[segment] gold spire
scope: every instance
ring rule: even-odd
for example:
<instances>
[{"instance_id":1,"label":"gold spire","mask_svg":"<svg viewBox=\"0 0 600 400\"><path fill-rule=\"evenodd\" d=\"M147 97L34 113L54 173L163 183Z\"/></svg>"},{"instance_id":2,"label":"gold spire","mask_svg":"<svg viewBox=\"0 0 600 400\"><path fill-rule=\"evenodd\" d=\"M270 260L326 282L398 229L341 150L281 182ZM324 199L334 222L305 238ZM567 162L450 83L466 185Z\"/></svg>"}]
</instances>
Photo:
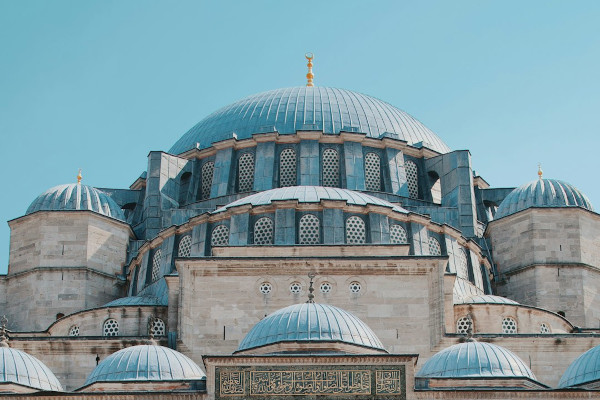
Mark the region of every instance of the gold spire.
<instances>
[{"instance_id":1,"label":"gold spire","mask_svg":"<svg viewBox=\"0 0 600 400\"><path fill-rule=\"evenodd\" d=\"M538 163L538 175L540 180L542 179L543 173L541 166L541 163Z\"/></svg>"},{"instance_id":2,"label":"gold spire","mask_svg":"<svg viewBox=\"0 0 600 400\"><path fill-rule=\"evenodd\" d=\"M80 184L81 184L82 177L82 173L81 173L82 171L80 167L77 177L77 183Z\"/></svg>"},{"instance_id":3,"label":"gold spire","mask_svg":"<svg viewBox=\"0 0 600 400\"><path fill-rule=\"evenodd\" d=\"M308 68L308 72L306 76L307 78L307 87L312 87L314 86L313 81L314 75L312 72L312 68L313 66L312 61L314 57L313 53L309 52L308 51L305 55L305 56L308 61L308 65L307 63Z\"/></svg>"},{"instance_id":4,"label":"gold spire","mask_svg":"<svg viewBox=\"0 0 600 400\"><path fill-rule=\"evenodd\" d=\"M315 275L316 276L314 272L312 272L308 274L309 279L310 277L309 290L308 299L307 303L314 303L314 288L313 283Z\"/></svg>"}]
</instances>

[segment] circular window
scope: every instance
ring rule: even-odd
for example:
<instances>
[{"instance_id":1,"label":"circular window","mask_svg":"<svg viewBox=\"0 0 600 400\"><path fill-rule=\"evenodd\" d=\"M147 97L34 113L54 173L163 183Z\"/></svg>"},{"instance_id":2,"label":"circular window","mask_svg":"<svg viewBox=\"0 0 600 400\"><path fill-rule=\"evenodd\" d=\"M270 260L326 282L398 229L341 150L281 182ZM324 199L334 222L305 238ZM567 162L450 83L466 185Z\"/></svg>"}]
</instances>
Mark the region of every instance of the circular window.
<instances>
[{"instance_id":1,"label":"circular window","mask_svg":"<svg viewBox=\"0 0 600 400\"><path fill-rule=\"evenodd\" d=\"M109 319L104 322L103 329L103 336L118 336L119 332L119 325L117 320L113 319Z\"/></svg>"},{"instance_id":2,"label":"circular window","mask_svg":"<svg viewBox=\"0 0 600 400\"><path fill-rule=\"evenodd\" d=\"M326 294L326 293L330 293L332 289L332 285L328 282L325 282L320 285L320 289L321 293Z\"/></svg>"},{"instance_id":3,"label":"circular window","mask_svg":"<svg viewBox=\"0 0 600 400\"><path fill-rule=\"evenodd\" d=\"M69 332L69 336L79 336L80 334L80 330L79 326L75 325L74 325L70 327Z\"/></svg>"},{"instance_id":4,"label":"circular window","mask_svg":"<svg viewBox=\"0 0 600 400\"><path fill-rule=\"evenodd\" d=\"M507 334L516 334L517 332L517 324L515 320L513 318L507 317L508 318L503 318L502 323L502 333Z\"/></svg>"},{"instance_id":5,"label":"circular window","mask_svg":"<svg viewBox=\"0 0 600 400\"><path fill-rule=\"evenodd\" d=\"M259 291L263 294L267 294L271 293L272 289L272 285L268 282L263 282L259 287Z\"/></svg>"},{"instance_id":6,"label":"circular window","mask_svg":"<svg viewBox=\"0 0 600 400\"><path fill-rule=\"evenodd\" d=\"M470 318L468 317L462 317L457 320L457 333L464 334L465 334L469 332L469 328L472 326L472 322Z\"/></svg>"},{"instance_id":7,"label":"circular window","mask_svg":"<svg viewBox=\"0 0 600 400\"><path fill-rule=\"evenodd\" d=\"M361 286L360 282L356 281L350 282L349 289L351 293L359 293L361 290Z\"/></svg>"},{"instance_id":8,"label":"circular window","mask_svg":"<svg viewBox=\"0 0 600 400\"><path fill-rule=\"evenodd\" d=\"M293 294L299 294L302 290L302 285L298 282L292 282L294 283L290 284L290 292Z\"/></svg>"}]
</instances>

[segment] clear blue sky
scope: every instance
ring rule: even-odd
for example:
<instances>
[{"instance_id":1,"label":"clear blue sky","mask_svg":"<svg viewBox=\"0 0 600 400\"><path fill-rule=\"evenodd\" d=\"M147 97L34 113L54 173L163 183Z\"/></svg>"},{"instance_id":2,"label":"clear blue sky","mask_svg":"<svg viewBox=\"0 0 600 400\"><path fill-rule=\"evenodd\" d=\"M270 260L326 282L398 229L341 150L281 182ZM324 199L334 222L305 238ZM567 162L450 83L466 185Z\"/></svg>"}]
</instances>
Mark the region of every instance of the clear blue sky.
<instances>
[{"instance_id":1,"label":"clear blue sky","mask_svg":"<svg viewBox=\"0 0 600 400\"><path fill-rule=\"evenodd\" d=\"M51 186L75 181L78 168L83 168L84 183L99 187L128 187L146 167L148 151L167 150L188 129L209 113L246 95L270 89L305 84L305 51L315 52L315 84L356 90L383 99L415 116L455 149L470 149L475 170L495 187L517 186L536 178L536 164L541 161L546 177L563 179L580 188L600 209L600 189L598 185L600 114L600 1L230 1L17 1L0 0L0 163L4 190L0 200L0 220L6 221L23 215L32 199ZM5 273L8 264L9 230L5 223L0 228L0 273Z\"/></svg>"}]
</instances>

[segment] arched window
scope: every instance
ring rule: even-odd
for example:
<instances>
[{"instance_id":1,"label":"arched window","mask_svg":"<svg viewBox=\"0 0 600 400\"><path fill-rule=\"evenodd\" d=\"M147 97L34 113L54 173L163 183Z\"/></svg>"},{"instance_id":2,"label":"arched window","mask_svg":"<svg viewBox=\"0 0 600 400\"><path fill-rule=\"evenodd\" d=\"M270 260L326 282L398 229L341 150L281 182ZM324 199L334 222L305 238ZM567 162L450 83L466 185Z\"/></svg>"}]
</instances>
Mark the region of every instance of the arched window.
<instances>
[{"instance_id":1,"label":"arched window","mask_svg":"<svg viewBox=\"0 0 600 400\"><path fill-rule=\"evenodd\" d=\"M437 204L441 204L442 201L441 184L440 178L436 172L432 171L428 173L429 178L431 198L433 203ZM418 189L417 192L418 194Z\"/></svg>"},{"instance_id":2,"label":"arched window","mask_svg":"<svg viewBox=\"0 0 600 400\"><path fill-rule=\"evenodd\" d=\"M280 187L296 186L297 182L297 163L296 154L295 150L291 148L287 148L282 151L280 155Z\"/></svg>"},{"instance_id":3,"label":"arched window","mask_svg":"<svg viewBox=\"0 0 600 400\"><path fill-rule=\"evenodd\" d=\"M149 330L148 334L150 334L153 336L166 336L166 328L165 324L163 320L159 318L152 318L149 324L148 325Z\"/></svg>"},{"instance_id":4,"label":"arched window","mask_svg":"<svg viewBox=\"0 0 600 400\"><path fill-rule=\"evenodd\" d=\"M441 254L441 248L440 244L438 240L432 237L430 237L428 242L430 255L435 256L440 256Z\"/></svg>"},{"instance_id":5,"label":"arched window","mask_svg":"<svg viewBox=\"0 0 600 400\"><path fill-rule=\"evenodd\" d=\"M363 219L357 216L350 216L346 221L346 244L362 244L366 242L366 230L365 223Z\"/></svg>"},{"instance_id":6,"label":"arched window","mask_svg":"<svg viewBox=\"0 0 600 400\"><path fill-rule=\"evenodd\" d=\"M299 222L299 244L307 244L307 245L320 243L320 221L318 217L311 214L307 214L302 217Z\"/></svg>"},{"instance_id":7,"label":"arched window","mask_svg":"<svg viewBox=\"0 0 600 400\"><path fill-rule=\"evenodd\" d=\"M507 334L516 334L517 332L517 324L516 320L510 317L506 317L502 319L502 333Z\"/></svg>"},{"instance_id":8,"label":"arched window","mask_svg":"<svg viewBox=\"0 0 600 400\"><path fill-rule=\"evenodd\" d=\"M470 317L469 316L465 316L460 318L457 320L456 328L456 332L460 334L464 334L468 333L470 328L474 331L473 323Z\"/></svg>"},{"instance_id":9,"label":"arched window","mask_svg":"<svg viewBox=\"0 0 600 400\"><path fill-rule=\"evenodd\" d=\"M249 153L245 153L240 156L238 163L238 192L247 192L253 190L254 170L254 158L253 154Z\"/></svg>"},{"instance_id":10,"label":"arched window","mask_svg":"<svg viewBox=\"0 0 600 400\"><path fill-rule=\"evenodd\" d=\"M201 192L201 200L208 199L210 196L211 191L214 172L214 162L207 162L202 166L201 179L202 177Z\"/></svg>"},{"instance_id":11,"label":"arched window","mask_svg":"<svg viewBox=\"0 0 600 400\"><path fill-rule=\"evenodd\" d=\"M152 262L151 281L154 282L160 277L160 268L162 253L160 249L159 249L154 253L153 257Z\"/></svg>"},{"instance_id":12,"label":"arched window","mask_svg":"<svg viewBox=\"0 0 600 400\"><path fill-rule=\"evenodd\" d=\"M80 329L78 325L73 325L69 328L69 332L68 335L71 336L79 336L80 334Z\"/></svg>"},{"instance_id":13,"label":"arched window","mask_svg":"<svg viewBox=\"0 0 600 400\"><path fill-rule=\"evenodd\" d=\"M339 155L337 151L330 148L323 151L322 162L322 186L329 187L340 187L339 180L340 175L339 168Z\"/></svg>"},{"instance_id":14,"label":"arched window","mask_svg":"<svg viewBox=\"0 0 600 400\"><path fill-rule=\"evenodd\" d=\"M191 235L186 235L181 238L181 239L178 246L178 257L190 257L191 253L191 248L192 240Z\"/></svg>"},{"instance_id":15,"label":"arched window","mask_svg":"<svg viewBox=\"0 0 600 400\"><path fill-rule=\"evenodd\" d=\"M414 199L418 199L418 170L416 164L412 161L405 161L405 167L409 197Z\"/></svg>"},{"instance_id":16,"label":"arched window","mask_svg":"<svg viewBox=\"0 0 600 400\"><path fill-rule=\"evenodd\" d=\"M110 318L105 321L103 325L103 336L118 336L119 334L119 324L117 320L115 319Z\"/></svg>"},{"instance_id":17,"label":"arched window","mask_svg":"<svg viewBox=\"0 0 600 400\"><path fill-rule=\"evenodd\" d=\"M550 334L551 332L550 325L549 325L545 323L541 323L540 328L540 333L543 334Z\"/></svg>"},{"instance_id":18,"label":"arched window","mask_svg":"<svg viewBox=\"0 0 600 400\"><path fill-rule=\"evenodd\" d=\"M273 244L273 220L268 217L262 217L255 222L254 227L254 244L259 245L269 245Z\"/></svg>"},{"instance_id":19,"label":"arched window","mask_svg":"<svg viewBox=\"0 0 600 400\"><path fill-rule=\"evenodd\" d=\"M390 225L390 243L395 244L407 244L408 242L407 232L406 231L401 225L397 224L394 224Z\"/></svg>"},{"instance_id":20,"label":"arched window","mask_svg":"<svg viewBox=\"0 0 600 400\"><path fill-rule=\"evenodd\" d=\"M181 177L180 181L178 201L180 206L184 205L186 202L189 189L189 186L192 174L189 172L185 172Z\"/></svg>"},{"instance_id":21,"label":"arched window","mask_svg":"<svg viewBox=\"0 0 600 400\"><path fill-rule=\"evenodd\" d=\"M367 153L365 156L365 180L366 190L371 191L381 191L381 167L380 158L377 154L373 153Z\"/></svg>"},{"instance_id":22,"label":"arched window","mask_svg":"<svg viewBox=\"0 0 600 400\"><path fill-rule=\"evenodd\" d=\"M224 225L218 225L212 230L211 239L211 246L225 246L229 244L229 228Z\"/></svg>"},{"instance_id":23,"label":"arched window","mask_svg":"<svg viewBox=\"0 0 600 400\"><path fill-rule=\"evenodd\" d=\"M464 249L460 249L456 254L455 256L456 266L456 270L457 276L461 278L466 280L469 278L468 267L468 263L467 256Z\"/></svg>"}]
</instances>

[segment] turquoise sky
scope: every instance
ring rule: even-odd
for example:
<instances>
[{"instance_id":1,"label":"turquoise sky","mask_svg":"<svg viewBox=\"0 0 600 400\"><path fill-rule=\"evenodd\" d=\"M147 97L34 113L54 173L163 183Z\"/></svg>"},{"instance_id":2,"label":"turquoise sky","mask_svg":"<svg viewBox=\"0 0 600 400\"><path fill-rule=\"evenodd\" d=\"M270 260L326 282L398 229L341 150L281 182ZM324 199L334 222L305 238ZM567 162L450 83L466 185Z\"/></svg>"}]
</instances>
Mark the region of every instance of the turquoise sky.
<instances>
[{"instance_id":1,"label":"turquoise sky","mask_svg":"<svg viewBox=\"0 0 600 400\"><path fill-rule=\"evenodd\" d=\"M128 187L146 167L148 151L167 150L184 133L207 114L246 95L270 89L305 84L305 52L314 51L315 84L350 89L385 100L418 118L454 149L470 149L475 170L495 187L515 187L536 178L537 163L541 161L546 177L567 180L589 196L593 204L600 208L599 168L600 98L600 1L213 1L47 1L0 0L0 159L4 189L0 201L0 219L6 221L23 215L32 199L51 186L75 181L78 168L83 168L84 183L99 187ZM6 224L0 230L0 274L5 272L8 264L9 230Z\"/></svg>"}]
</instances>

